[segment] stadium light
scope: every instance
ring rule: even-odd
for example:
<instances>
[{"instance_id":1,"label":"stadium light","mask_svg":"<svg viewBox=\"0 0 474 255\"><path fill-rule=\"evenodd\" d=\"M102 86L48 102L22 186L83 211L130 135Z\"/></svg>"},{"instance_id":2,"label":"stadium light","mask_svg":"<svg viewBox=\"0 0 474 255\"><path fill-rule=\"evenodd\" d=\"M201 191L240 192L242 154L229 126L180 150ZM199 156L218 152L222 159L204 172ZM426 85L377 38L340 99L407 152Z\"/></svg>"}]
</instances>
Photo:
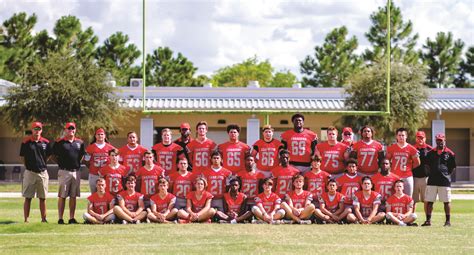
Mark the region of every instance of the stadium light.
<instances>
[{"instance_id":1,"label":"stadium light","mask_svg":"<svg viewBox=\"0 0 474 255\"><path fill-rule=\"evenodd\" d=\"M146 0L142 0L143 12L143 26L142 37L143 41L142 62L143 84L143 92L142 105L144 114L182 113L227 113L250 114L248 113L257 114L265 114L264 120L267 125L269 122L269 114L295 113L298 112L312 114L310 113L319 114L331 114L352 115L381 116L390 115L390 89L391 81L390 83L391 61L391 12L391 0L387 0L387 40L386 57L387 64L386 77L387 81L386 86L386 107L385 111L367 111L345 110L339 111L317 110L308 111L300 110L288 110L284 111L278 110L243 110L239 111L235 110L165 110L151 110L147 109L146 104L146 47L145 39L146 25L145 27L146 19Z\"/></svg>"}]
</instances>

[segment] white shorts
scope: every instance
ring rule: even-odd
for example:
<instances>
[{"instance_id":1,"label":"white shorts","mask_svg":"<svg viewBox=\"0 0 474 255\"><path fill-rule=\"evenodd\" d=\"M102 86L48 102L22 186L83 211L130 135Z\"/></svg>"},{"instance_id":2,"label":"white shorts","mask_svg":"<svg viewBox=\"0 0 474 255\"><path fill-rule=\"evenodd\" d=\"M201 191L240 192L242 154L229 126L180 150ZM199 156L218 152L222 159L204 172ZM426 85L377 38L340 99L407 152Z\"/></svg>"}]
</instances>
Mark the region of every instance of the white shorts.
<instances>
[{"instance_id":1,"label":"white shorts","mask_svg":"<svg viewBox=\"0 0 474 255\"><path fill-rule=\"evenodd\" d=\"M428 202L435 202L437 196L439 197L439 201L446 203L447 202L451 202L451 187L439 186L433 186L429 185L426 187L425 196L425 201Z\"/></svg>"}]
</instances>

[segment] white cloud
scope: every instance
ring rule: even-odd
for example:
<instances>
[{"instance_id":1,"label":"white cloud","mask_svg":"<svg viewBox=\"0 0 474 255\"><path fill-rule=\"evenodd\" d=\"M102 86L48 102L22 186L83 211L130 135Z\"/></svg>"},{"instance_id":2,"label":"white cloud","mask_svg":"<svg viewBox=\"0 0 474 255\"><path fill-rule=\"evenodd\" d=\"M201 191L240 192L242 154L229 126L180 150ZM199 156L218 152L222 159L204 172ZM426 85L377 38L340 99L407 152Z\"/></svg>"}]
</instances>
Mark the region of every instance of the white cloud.
<instances>
[{"instance_id":1,"label":"white cloud","mask_svg":"<svg viewBox=\"0 0 474 255\"><path fill-rule=\"evenodd\" d=\"M358 53L370 45L363 35L371 26L369 16L380 6L385 5L386 0L365 0L361 1L341 0L330 1L324 0L300 0L290 1L254 0L229 0L225 1L205 0L147 0L147 53L160 46L168 46L175 52L180 52L195 64L199 68L198 73L210 74L220 68L240 62L257 54L260 60L269 59L276 70L288 69L299 76L299 63L306 55L313 54L314 46L322 43L326 34L334 28L344 25L348 28L349 36L355 35L359 42ZM51 33L57 19L65 15L74 15L80 19L84 28L91 26L99 37L101 44L108 36L120 30L129 36L130 40L140 49L142 44L142 6L139 0L3 0L0 3L0 20L4 20L21 11L38 14L38 21L35 31L46 29ZM428 37L432 38L440 31L452 31L455 38L460 38L468 45L474 45L474 7L473 0L400 0L395 3L400 7L405 20L411 20L414 25L414 31L420 34L419 47Z\"/></svg>"}]
</instances>

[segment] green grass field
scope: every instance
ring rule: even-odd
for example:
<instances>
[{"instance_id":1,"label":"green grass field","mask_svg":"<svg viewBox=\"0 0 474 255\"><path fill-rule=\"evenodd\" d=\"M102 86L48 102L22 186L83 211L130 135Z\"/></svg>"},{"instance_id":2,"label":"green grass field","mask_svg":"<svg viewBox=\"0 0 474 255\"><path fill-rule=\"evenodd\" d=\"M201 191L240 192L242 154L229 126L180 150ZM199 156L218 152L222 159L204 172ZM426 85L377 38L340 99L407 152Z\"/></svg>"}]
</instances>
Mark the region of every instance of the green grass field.
<instances>
[{"instance_id":1,"label":"green grass field","mask_svg":"<svg viewBox=\"0 0 474 255\"><path fill-rule=\"evenodd\" d=\"M22 223L22 198L0 198L0 251L4 254L31 254L72 253L76 254L125 253L186 253L199 254L220 253L271 253L275 254L316 253L368 253L397 254L415 253L446 254L474 254L474 201L466 200L453 201L452 228L441 227L444 222L441 203L436 203L432 227L403 227L383 225L370 226L354 225L261 225L244 224L242 225L204 224L162 225L152 224L128 225L103 225L99 226L83 225L57 225L56 199L48 199L48 224L39 223L40 219L37 200L34 201L30 222L26 224ZM85 199L80 199L75 217L82 222L81 216L85 209ZM419 223L423 222L425 215L420 215ZM67 209L65 215L69 215Z\"/></svg>"}]
</instances>

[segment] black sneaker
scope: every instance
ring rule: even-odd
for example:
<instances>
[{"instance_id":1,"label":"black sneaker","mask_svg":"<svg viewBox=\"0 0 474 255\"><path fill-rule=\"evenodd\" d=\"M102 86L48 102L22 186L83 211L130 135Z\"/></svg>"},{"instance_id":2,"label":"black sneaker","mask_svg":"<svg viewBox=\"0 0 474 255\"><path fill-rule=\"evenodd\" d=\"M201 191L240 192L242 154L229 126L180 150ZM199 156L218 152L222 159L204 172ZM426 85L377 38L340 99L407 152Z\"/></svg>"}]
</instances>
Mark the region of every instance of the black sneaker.
<instances>
[{"instance_id":1,"label":"black sneaker","mask_svg":"<svg viewBox=\"0 0 474 255\"><path fill-rule=\"evenodd\" d=\"M420 226L431 226L431 222L430 221L426 221Z\"/></svg>"},{"instance_id":2,"label":"black sneaker","mask_svg":"<svg viewBox=\"0 0 474 255\"><path fill-rule=\"evenodd\" d=\"M446 221L444 225L444 227L450 227L451 226L450 221Z\"/></svg>"},{"instance_id":3,"label":"black sneaker","mask_svg":"<svg viewBox=\"0 0 474 255\"><path fill-rule=\"evenodd\" d=\"M61 225L65 224L63 219L59 219L58 222L58 224L62 224Z\"/></svg>"},{"instance_id":4,"label":"black sneaker","mask_svg":"<svg viewBox=\"0 0 474 255\"><path fill-rule=\"evenodd\" d=\"M418 226L418 224L416 223L411 223L407 224L407 226Z\"/></svg>"},{"instance_id":5,"label":"black sneaker","mask_svg":"<svg viewBox=\"0 0 474 255\"><path fill-rule=\"evenodd\" d=\"M78 223L74 218L70 218L72 219L69 219L68 224L78 224Z\"/></svg>"},{"instance_id":6,"label":"black sneaker","mask_svg":"<svg viewBox=\"0 0 474 255\"><path fill-rule=\"evenodd\" d=\"M40 222L44 223L48 223L49 222L45 219L44 219Z\"/></svg>"}]
</instances>

